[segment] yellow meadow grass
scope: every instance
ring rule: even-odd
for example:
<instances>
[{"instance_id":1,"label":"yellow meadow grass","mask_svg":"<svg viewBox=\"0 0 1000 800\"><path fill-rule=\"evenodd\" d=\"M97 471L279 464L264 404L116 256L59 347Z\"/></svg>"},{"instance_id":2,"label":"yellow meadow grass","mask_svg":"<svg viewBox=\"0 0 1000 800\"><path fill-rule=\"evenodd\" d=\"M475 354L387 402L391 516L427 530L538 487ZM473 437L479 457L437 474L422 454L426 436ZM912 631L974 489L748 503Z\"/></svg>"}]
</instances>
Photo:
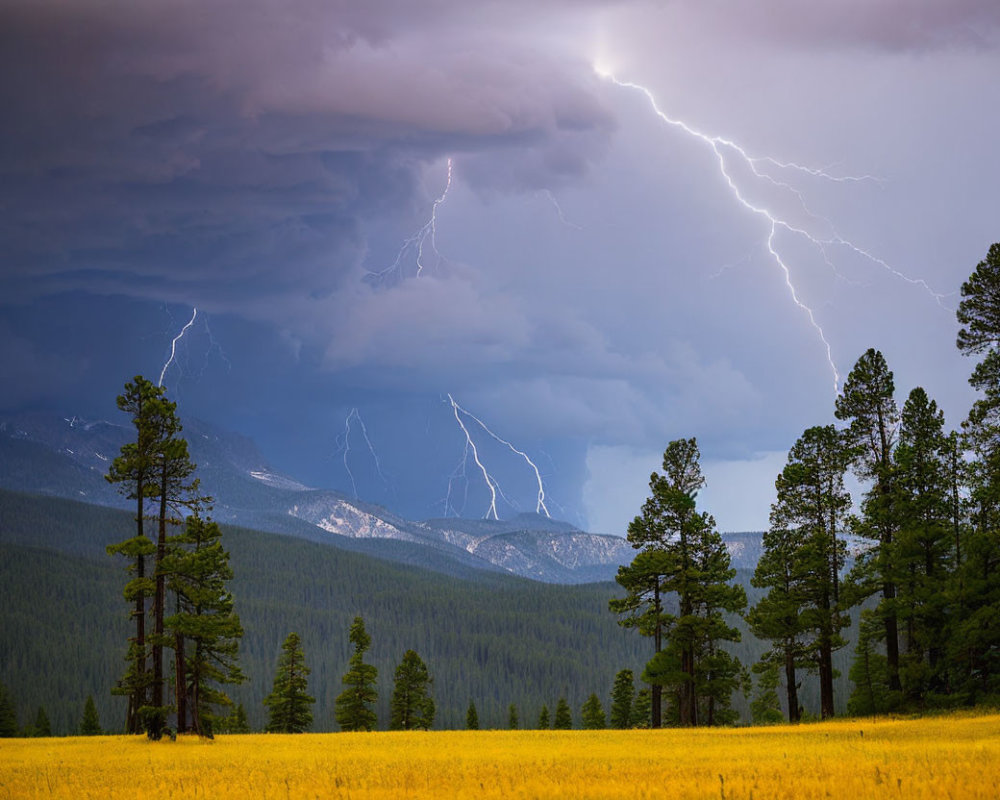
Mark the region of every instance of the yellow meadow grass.
<instances>
[{"instance_id":1,"label":"yellow meadow grass","mask_svg":"<svg viewBox=\"0 0 1000 800\"><path fill-rule=\"evenodd\" d=\"M895 721L850 720L791 727L642 731L502 731L287 735L229 735L210 741L184 736L173 742L150 743L141 737L113 737L0 740L0 798L58 797L63 798L344 798L704 798L714 800L806 800L810 798L904 798L908 799L1000 798L1000 716L967 716Z\"/></svg>"}]
</instances>

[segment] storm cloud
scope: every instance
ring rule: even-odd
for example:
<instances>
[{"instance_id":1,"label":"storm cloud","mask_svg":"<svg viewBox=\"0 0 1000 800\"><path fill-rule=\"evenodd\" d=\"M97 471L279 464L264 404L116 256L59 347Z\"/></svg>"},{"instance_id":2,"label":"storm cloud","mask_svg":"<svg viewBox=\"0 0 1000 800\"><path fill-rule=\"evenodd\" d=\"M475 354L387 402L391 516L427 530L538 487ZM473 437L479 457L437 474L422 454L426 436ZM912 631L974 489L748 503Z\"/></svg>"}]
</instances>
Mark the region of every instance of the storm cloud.
<instances>
[{"instance_id":1,"label":"storm cloud","mask_svg":"<svg viewBox=\"0 0 1000 800\"><path fill-rule=\"evenodd\" d=\"M186 1L4 0L0 4L0 243L0 364L6 377L0 408L55 402L72 385L111 398L123 377L155 368L183 316L197 306L215 332L192 331L194 371L171 378L193 413L230 423L272 447L281 466L318 483L335 477L328 453L349 408L369 409L369 427L401 486L422 470L421 453L437 452L446 474L462 449L424 416L441 413L446 391L526 446L544 447L569 516L613 519L622 500L603 508L587 468L618 498L613 476L652 461L670 437L697 435L725 482L738 480L734 464L767 471L803 428L830 419L834 380L870 345L884 349L901 387L925 384L957 425L970 400L964 363L953 350L955 290L996 237L995 78L1000 72L1000 14L994 2L929 0L827 3L623 2ZM650 89L660 106L698 131L736 141L764 161L720 163L706 141L658 119L646 98L595 73L595 61ZM787 274L770 253L768 223L739 198L789 221L774 234ZM123 313L132 334L127 348L113 326ZM409 493L438 496L428 474ZM405 426L436 432L434 440L404 437Z\"/></svg>"}]
</instances>

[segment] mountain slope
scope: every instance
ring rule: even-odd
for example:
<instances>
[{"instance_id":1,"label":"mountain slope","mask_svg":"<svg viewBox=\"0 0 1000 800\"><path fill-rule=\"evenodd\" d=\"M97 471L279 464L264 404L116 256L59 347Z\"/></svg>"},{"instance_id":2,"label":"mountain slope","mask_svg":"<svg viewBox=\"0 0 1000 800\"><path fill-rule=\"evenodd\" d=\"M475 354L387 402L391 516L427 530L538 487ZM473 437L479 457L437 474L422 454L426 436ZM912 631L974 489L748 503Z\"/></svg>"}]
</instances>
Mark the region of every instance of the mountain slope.
<instances>
[{"instance_id":1,"label":"mountain slope","mask_svg":"<svg viewBox=\"0 0 1000 800\"><path fill-rule=\"evenodd\" d=\"M525 722L536 719L542 702L552 706L564 694L576 711L590 692L608 695L615 672L624 667L639 669L648 656L649 642L619 627L606 606L614 585L552 586L497 573L470 572L468 578L448 576L286 536L224 526L223 542L232 555L234 597L246 633L240 656L251 683L233 690L257 726L264 722L263 698L269 692L281 641L293 630L300 634L311 671L309 692L317 698L315 730L333 730L333 705L350 654L347 633L351 618L360 613L373 640L371 660L379 669L379 717L385 726L393 671L406 648L417 649L432 671L440 727L461 727L470 698L475 700L483 725L504 726L508 704L516 703ZM130 513L76 502L0 491L0 679L17 696L22 716L43 704L58 731L67 732L78 720L87 694L94 694L106 727L119 728L125 712L120 699L110 697L110 686L121 671L127 643L129 611L120 594L127 577L124 560L105 555L105 545L132 533Z\"/></svg>"},{"instance_id":2,"label":"mountain slope","mask_svg":"<svg viewBox=\"0 0 1000 800\"><path fill-rule=\"evenodd\" d=\"M489 572L502 571L548 582L573 583L612 579L619 565L631 559L629 548L620 538L585 533L568 524L531 513L504 521L448 519L413 523L388 510L329 490L309 488L270 467L251 440L192 420L183 429L203 487L214 497L212 516L220 521L373 552L410 563L415 561L431 567L437 558ZM35 413L10 415L0 420L0 487L48 494L122 508L128 504L103 478L110 462L130 436L130 428L109 422ZM419 547L427 550L417 557Z\"/></svg>"}]
</instances>

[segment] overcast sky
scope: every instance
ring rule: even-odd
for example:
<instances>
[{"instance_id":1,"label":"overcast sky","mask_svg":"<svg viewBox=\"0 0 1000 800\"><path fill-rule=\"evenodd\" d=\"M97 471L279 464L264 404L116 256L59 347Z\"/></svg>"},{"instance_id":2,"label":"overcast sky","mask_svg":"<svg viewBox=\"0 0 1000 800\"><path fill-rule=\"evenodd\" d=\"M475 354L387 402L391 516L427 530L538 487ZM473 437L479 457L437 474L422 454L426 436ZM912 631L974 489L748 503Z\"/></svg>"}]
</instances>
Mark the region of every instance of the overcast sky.
<instances>
[{"instance_id":1,"label":"overcast sky","mask_svg":"<svg viewBox=\"0 0 1000 800\"><path fill-rule=\"evenodd\" d=\"M448 396L539 467L549 511L600 532L622 533L646 495L646 480L671 438L697 436L709 482L703 498L723 529L765 528L775 475L804 428L831 422L836 387L865 348L878 347L894 371L900 397L922 384L957 427L973 398L965 382L972 366L955 351L957 290L1000 233L996 186L1000 185L1000 6L993 0L906 0L633 2L413 0L0 0L0 409L47 408L110 416L123 381L138 372L158 379L178 332L199 309L163 381L182 411L254 437L277 467L315 485L331 486L416 516L487 513L491 499ZM539 507L535 474L526 460L460 413L488 471L501 483L500 515Z\"/></svg>"}]
</instances>

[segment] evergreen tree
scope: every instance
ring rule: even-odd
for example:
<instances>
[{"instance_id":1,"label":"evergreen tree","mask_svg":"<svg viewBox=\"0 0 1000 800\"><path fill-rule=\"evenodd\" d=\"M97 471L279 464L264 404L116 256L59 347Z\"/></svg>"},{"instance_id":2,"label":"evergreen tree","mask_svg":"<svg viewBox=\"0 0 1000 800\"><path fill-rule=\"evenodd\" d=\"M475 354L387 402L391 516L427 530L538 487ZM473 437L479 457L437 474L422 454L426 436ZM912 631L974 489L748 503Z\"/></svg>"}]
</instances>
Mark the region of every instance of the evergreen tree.
<instances>
[{"instance_id":1,"label":"evergreen tree","mask_svg":"<svg viewBox=\"0 0 1000 800\"><path fill-rule=\"evenodd\" d=\"M796 669L803 666L819 673L822 717L834 715L833 678L833 652L846 644L839 632L850 623L841 599L840 572L846 559L846 546L839 537L851 500L842 483L848 460L834 426L808 428L792 447L785 467L776 480L777 498L771 509L770 528L764 535L764 550L751 581L753 586L770 590L747 616L754 635L774 643L763 659L784 669L789 720L795 722L799 720Z\"/></svg>"},{"instance_id":2,"label":"evergreen tree","mask_svg":"<svg viewBox=\"0 0 1000 800\"><path fill-rule=\"evenodd\" d=\"M230 724L230 732L236 734L244 734L252 732L250 726L245 709L242 703L239 703L232 713L232 720Z\"/></svg>"},{"instance_id":3,"label":"evergreen tree","mask_svg":"<svg viewBox=\"0 0 1000 800\"><path fill-rule=\"evenodd\" d=\"M474 701L470 701L466 715L466 730L479 730L479 722L478 713L474 703Z\"/></svg>"},{"instance_id":4,"label":"evergreen tree","mask_svg":"<svg viewBox=\"0 0 1000 800\"><path fill-rule=\"evenodd\" d=\"M584 703L581 712L581 721L583 729L598 730L607 728L607 720L604 709L596 693L592 693Z\"/></svg>"},{"instance_id":5,"label":"evergreen tree","mask_svg":"<svg viewBox=\"0 0 1000 800\"><path fill-rule=\"evenodd\" d=\"M611 696L612 700L610 715L610 723L612 728L619 729L627 729L633 726L633 706L635 695L634 677L632 670L624 669L616 674Z\"/></svg>"},{"instance_id":6,"label":"evergreen tree","mask_svg":"<svg viewBox=\"0 0 1000 800\"><path fill-rule=\"evenodd\" d=\"M637 580L626 586L630 594L623 600L611 602L612 611L631 614L625 621L648 634L664 634L670 643L648 663L642 679L654 686L651 724L657 727L661 716L654 687L666 687L672 694L680 725L717 724L731 720L730 697L741 676L740 662L718 646L723 641L740 641L739 630L725 622L723 612L738 613L746 607L746 595L742 587L730 584L735 575L728 552L709 513L695 511L697 494L704 484L696 439L671 441L663 456L664 475L653 473L650 480L651 495L629 528L629 538L634 547L645 548L632 563ZM661 600L665 592L677 593L679 614L663 614ZM633 577L626 569L618 577ZM652 589L642 589L643 581Z\"/></svg>"},{"instance_id":7,"label":"evergreen tree","mask_svg":"<svg viewBox=\"0 0 1000 800\"><path fill-rule=\"evenodd\" d=\"M175 685L183 688L189 667L184 663L184 650L178 635L183 636L175 627L173 636L166 636L166 582L171 569L166 566L168 547L167 535L168 525L181 525L181 512L193 512L196 519L198 511L212 499L200 496L198 479L191 477L196 467L190 460L186 441L178 435L182 427L176 413L176 404L161 396L151 404L150 416L158 431L157 444L154 453L154 474L158 504L155 562L155 583L152 610L154 629L150 638L152 667L151 708L147 715L152 722L148 732L153 739L159 737L169 710L164 698L165 689L164 648L173 646L175 650ZM211 716L210 707L215 702L229 703L224 694L218 694L203 707L199 698L193 698L194 705L190 710L193 728L199 735L210 731L210 720L201 716L204 711ZM215 679L230 683L242 681L235 669L235 643L231 654L227 654L216 673ZM177 691L178 730L187 731L187 691ZM231 612L231 598L229 598L229 630L219 632L217 640L240 638L239 621ZM194 667L196 681L206 662L212 664L210 656ZM221 624L221 617L216 617L210 622L202 621L202 630L209 624ZM178 605L191 605L178 593ZM195 567L196 571L203 572L212 568L205 565ZM228 554L223 553L219 547L220 557L228 562ZM196 684L192 686L196 694L204 684ZM220 567L228 572L228 563ZM195 659L199 658L196 645Z\"/></svg>"},{"instance_id":8,"label":"evergreen tree","mask_svg":"<svg viewBox=\"0 0 1000 800\"><path fill-rule=\"evenodd\" d=\"M305 664L304 656L298 634L293 632L289 634L282 646L282 652L278 661L272 692L264 700L264 705L269 708L269 720L266 731L277 733L301 733L308 729L313 719L310 707L315 702L314 698L306 694L309 669Z\"/></svg>"},{"instance_id":9,"label":"evergreen tree","mask_svg":"<svg viewBox=\"0 0 1000 800\"><path fill-rule=\"evenodd\" d=\"M883 622L890 690L900 693L898 622L896 612L896 569L894 543L898 527L894 465L892 455L899 427L899 411L894 399L894 380L882 354L870 348L857 362L845 382L842 393L836 400L836 417L850 424L845 433L856 474L872 484L862 503L863 516L854 533L873 540L875 546L861 556L854 575L859 590L868 595L881 591L878 613Z\"/></svg>"},{"instance_id":10,"label":"evergreen tree","mask_svg":"<svg viewBox=\"0 0 1000 800\"><path fill-rule=\"evenodd\" d=\"M778 666L774 661L761 661L753 666L752 671L758 675L757 690L750 707L753 722L757 724L772 724L782 722L784 718L776 690L780 682L780 676Z\"/></svg>"},{"instance_id":11,"label":"evergreen tree","mask_svg":"<svg viewBox=\"0 0 1000 800\"><path fill-rule=\"evenodd\" d=\"M43 707L39 705L33 729L33 736L38 737L52 737L52 732L51 725L48 717Z\"/></svg>"},{"instance_id":12,"label":"evergreen tree","mask_svg":"<svg viewBox=\"0 0 1000 800\"><path fill-rule=\"evenodd\" d=\"M156 584L153 577L147 575L146 560L156 552L156 545L145 535L146 501L156 495L155 468L156 450L160 441L160 432L154 410L163 396L163 390L139 375L125 385L124 392L116 398L119 409L129 414L136 431L136 440L123 445L119 456L114 459L105 478L109 483L116 484L120 492L136 503L136 535L107 548L108 554L125 556L129 561L129 572L133 576L124 589L124 598L133 606L132 617L136 626L136 636L131 639L126 658L129 666L112 693L127 696L126 734L140 733L144 727L142 714L148 707L153 677L148 670L148 644L146 636L146 600L155 594Z\"/></svg>"},{"instance_id":13,"label":"evergreen tree","mask_svg":"<svg viewBox=\"0 0 1000 800\"><path fill-rule=\"evenodd\" d=\"M7 688L2 684L0 684L0 738L16 738L19 734L16 707L12 696Z\"/></svg>"},{"instance_id":14,"label":"evergreen tree","mask_svg":"<svg viewBox=\"0 0 1000 800\"><path fill-rule=\"evenodd\" d=\"M537 727L542 730L547 730L550 726L550 716L548 706L543 704L539 716L538 725Z\"/></svg>"},{"instance_id":15,"label":"evergreen tree","mask_svg":"<svg viewBox=\"0 0 1000 800\"><path fill-rule=\"evenodd\" d=\"M92 696L88 694L79 728L79 732L81 736L87 736L102 735L103 732L100 723L98 712Z\"/></svg>"},{"instance_id":16,"label":"evergreen tree","mask_svg":"<svg viewBox=\"0 0 1000 800\"><path fill-rule=\"evenodd\" d=\"M239 734L246 734L251 732L251 730L245 709L242 703L238 703L227 717L219 721L216 727L216 731L220 733Z\"/></svg>"},{"instance_id":17,"label":"evergreen tree","mask_svg":"<svg viewBox=\"0 0 1000 800\"><path fill-rule=\"evenodd\" d=\"M901 682L906 699L911 705L922 706L928 693L944 691L946 682L943 652L949 616L948 590L953 561L952 485L949 468L949 439L944 432L944 415L920 387L912 391L903 407L898 445L895 454L898 524L893 561L896 567L897 598L896 607L905 647L900 657Z\"/></svg>"},{"instance_id":18,"label":"evergreen tree","mask_svg":"<svg viewBox=\"0 0 1000 800\"><path fill-rule=\"evenodd\" d=\"M394 687L390 702L390 730L429 729L433 723L435 705L428 692L432 681L425 663L415 651L407 650L395 671L394 678Z\"/></svg>"},{"instance_id":19,"label":"evergreen tree","mask_svg":"<svg viewBox=\"0 0 1000 800\"><path fill-rule=\"evenodd\" d=\"M170 587L177 597L178 611L165 620L166 627L172 632L178 672L176 678L178 731L190 730L200 735L210 735L214 725L222 719L216 707L230 707L233 703L219 686L243 683L245 678L238 664L238 645L243 632L228 585L233 576L228 553L222 546L220 529L217 523L194 516L188 516L183 534L170 538L171 551L161 564L161 572L170 576Z\"/></svg>"},{"instance_id":20,"label":"evergreen tree","mask_svg":"<svg viewBox=\"0 0 1000 800\"><path fill-rule=\"evenodd\" d=\"M553 729L560 730L567 730L572 728L572 714L568 703L564 697L560 697L557 704L553 724Z\"/></svg>"},{"instance_id":21,"label":"evergreen tree","mask_svg":"<svg viewBox=\"0 0 1000 800\"><path fill-rule=\"evenodd\" d=\"M516 705L512 703L509 707L508 712L508 729L513 730L517 730L519 727L519 717Z\"/></svg>"},{"instance_id":22,"label":"evergreen tree","mask_svg":"<svg viewBox=\"0 0 1000 800\"><path fill-rule=\"evenodd\" d=\"M652 713L651 692L650 687L642 687L636 694L632 712L632 728L647 728L651 727L652 721L651 717Z\"/></svg>"},{"instance_id":23,"label":"evergreen tree","mask_svg":"<svg viewBox=\"0 0 1000 800\"><path fill-rule=\"evenodd\" d=\"M359 616L354 618L349 630L349 640L354 646L354 653L350 658L348 672L343 675L342 682L347 687L335 700L335 715L337 721L343 731L373 731L377 721L375 712L372 707L377 699L377 670L374 666L364 663L364 653L370 648L371 640L365 629L363 619Z\"/></svg>"},{"instance_id":24,"label":"evergreen tree","mask_svg":"<svg viewBox=\"0 0 1000 800\"><path fill-rule=\"evenodd\" d=\"M858 640L855 650L855 657L849 672L849 677L854 685L854 689L848 701L848 713L855 716L882 714L889 710L890 703L887 661L885 655L879 651L877 645L884 631L881 621L869 608L861 612Z\"/></svg>"},{"instance_id":25,"label":"evergreen tree","mask_svg":"<svg viewBox=\"0 0 1000 800\"><path fill-rule=\"evenodd\" d=\"M980 358L969 380L970 384L981 393L963 426L966 444L976 458L969 470L969 532L960 552L955 551L956 567L952 592L956 609L949 626L950 634L947 650L951 686L964 702L972 704L1000 694L1000 606L1000 540L995 533L1000 527L1000 243L994 243L961 290L962 298L956 315L961 326L956 344L963 354ZM956 546L961 541L956 531Z\"/></svg>"}]
</instances>

